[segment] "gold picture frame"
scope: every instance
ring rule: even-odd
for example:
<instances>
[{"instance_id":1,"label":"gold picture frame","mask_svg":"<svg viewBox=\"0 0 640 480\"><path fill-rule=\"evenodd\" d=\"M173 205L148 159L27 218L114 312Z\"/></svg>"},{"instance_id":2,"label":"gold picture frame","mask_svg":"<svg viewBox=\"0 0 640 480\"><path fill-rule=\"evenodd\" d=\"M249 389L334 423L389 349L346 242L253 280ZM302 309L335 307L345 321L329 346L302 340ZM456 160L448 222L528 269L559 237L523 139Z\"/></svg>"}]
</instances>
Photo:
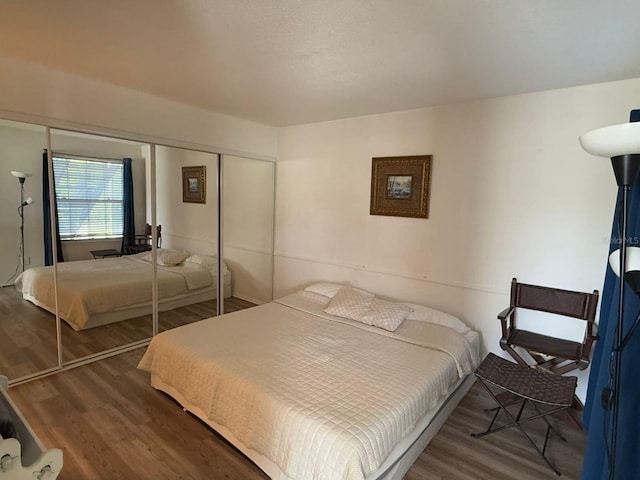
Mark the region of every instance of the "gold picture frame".
<instances>
[{"instance_id":1,"label":"gold picture frame","mask_svg":"<svg viewBox=\"0 0 640 480\"><path fill-rule=\"evenodd\" d=\"M182 167L182 179L183 201L185 203L206 203L206 166L190 166L188 167Z\"/></svg>"},{"instance_id":2,"label":"gold picture frame","mask_svg":"<svg viewBox=\"0 0 640 480\"><path fill-rule=\"evenodd\" d=\"M375 215L395 216L419 218L428 218L429 205L432 155L420 155L416 156L384 157L373 157L372 159L370 214Z\"/></svg>"}]
</instances>

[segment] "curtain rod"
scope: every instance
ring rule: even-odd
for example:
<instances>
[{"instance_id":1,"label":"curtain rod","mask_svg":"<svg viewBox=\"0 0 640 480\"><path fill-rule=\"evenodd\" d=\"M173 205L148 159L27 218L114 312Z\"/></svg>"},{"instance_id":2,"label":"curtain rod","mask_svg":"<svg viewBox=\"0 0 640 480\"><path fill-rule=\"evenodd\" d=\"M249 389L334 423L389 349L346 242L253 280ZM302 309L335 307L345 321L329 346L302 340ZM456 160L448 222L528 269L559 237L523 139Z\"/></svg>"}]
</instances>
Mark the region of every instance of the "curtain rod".
<instances>
[{"instance_id":1,"label":"curtain rod","mask_svg":"<svg viewBox=\"0 0 640 480\"><path fill-rule=\"evenodd\" d=\"M118 158L102 157L87 155L82 155L66 153L62 152L52 151L52 156L58 156L66 158L77 159L87 159L108 162L117 162L122 163L124 158Z\"/></svg>"}]
</instances>

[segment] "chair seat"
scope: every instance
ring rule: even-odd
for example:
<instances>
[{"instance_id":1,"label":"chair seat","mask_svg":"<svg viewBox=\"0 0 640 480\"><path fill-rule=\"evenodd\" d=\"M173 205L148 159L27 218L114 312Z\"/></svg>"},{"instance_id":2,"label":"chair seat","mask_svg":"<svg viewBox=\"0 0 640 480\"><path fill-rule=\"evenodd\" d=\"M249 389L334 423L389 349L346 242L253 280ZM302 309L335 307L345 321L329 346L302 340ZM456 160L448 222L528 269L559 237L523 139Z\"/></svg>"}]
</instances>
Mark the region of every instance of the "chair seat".
<instances>
[{"instance_id":1,"label":"chair seat","mask_svg":"<svg viewBox=\"0 0 640 480\"><path fill-rule=\"evenodd\" d=\"M528 351L537 352L542 352L546 355L572 360L580 360L582 347L582 343L552 337L524 330L513 329L508 339L508 344L514 346L521 347Z\"/></svg>"},{"instance_id":2,"label":"chair seat","mask_svg":"<svg viewBox=\"0 0 640 480\"><path fill-rule=\"evenodd\" d=\"M570 407L577 383L577 377L568 377L555 375L521 365L504 359L490 352L474 372L476 376L517 396L540 403L550 405Z\"/></svg>"},{"instance_id":3,"label":"chair seat","mask_svg":"<svg viewBox=\"0 0 640 480\"><path fill-rule=\"evenodd\" d=\"M550 432L556 433L560 439L567 441L546 417L555 414L567 411L571 406L577 382L577 377L567 377L556 375L508 361L490 352L474 372L479 381L489 394L496 402L498 407L494 409L495 413L486 431L470 434L474 437L478 438L513 427L518 429L541 456L558 477L560 473L545 454ZM523 427L525 423L541 418L546 423L547 428L542 448L541 449ZM508 406L493 390L490 385L500 388L523 400L519 410L515 415L509 411ZM499 426L493 427L500 412L504 412L512 422ZM523 418L524 406L530 401L537 413Z\"/></svg>"}]
</instances>

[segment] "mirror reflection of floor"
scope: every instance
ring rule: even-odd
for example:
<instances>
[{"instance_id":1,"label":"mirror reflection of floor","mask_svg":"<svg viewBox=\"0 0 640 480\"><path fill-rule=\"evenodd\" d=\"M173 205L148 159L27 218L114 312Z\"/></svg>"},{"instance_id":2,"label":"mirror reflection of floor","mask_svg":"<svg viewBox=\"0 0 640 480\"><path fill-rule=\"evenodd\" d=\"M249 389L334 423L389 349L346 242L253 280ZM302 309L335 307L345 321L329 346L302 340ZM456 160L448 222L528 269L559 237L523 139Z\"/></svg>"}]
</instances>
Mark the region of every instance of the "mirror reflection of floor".
<instances>
[{"instance_id":1,"label":"mirror reflection of floor","mask_svg":"<svg viewBox=\"0 0 640 480\"><path fill-rule=\"evenodd\" d=\"M0 288L0 374L5 375L10 379L24 376L57 366L57 346L55 322L51 314L22 299L21 294L12 286Z\"/></svg>"},{"instance_id":2,"label":"mirror reflection of floor","mask_svg":"<svg viewBox=\"0 0 640 480\"><path fill-rule=\"evenodd\" d=\"M217 301L214 299L207 301L198 303L163 312L159 312L159 332L204 319L216 316L216 311ZM224 299L224 312L228 313L256 306L255 304L235 297L229 297Z\"/></svg>"},{"instance_id":3,"label":"mirror reflection of floor","mask_svg":"<svg viewBox=\"0 0 640 480\"><path fill-rule=\"evenodd\" d=\"M48 312L22 299L21 294L12 287L0 288L0 373L10 379L17 378L55 367L57 363L55 317ZM70 361L110 349L149 338L152 334L152 318L150 314L140 317L77 332L63 321L62 328L63 361ZM211 317L216 315L216 300L211 300L160 313L159 331L165 330ZM225 312L231 312L255 306L255 304L233 297L225 298Z\"/></svg>"}]
</instances>

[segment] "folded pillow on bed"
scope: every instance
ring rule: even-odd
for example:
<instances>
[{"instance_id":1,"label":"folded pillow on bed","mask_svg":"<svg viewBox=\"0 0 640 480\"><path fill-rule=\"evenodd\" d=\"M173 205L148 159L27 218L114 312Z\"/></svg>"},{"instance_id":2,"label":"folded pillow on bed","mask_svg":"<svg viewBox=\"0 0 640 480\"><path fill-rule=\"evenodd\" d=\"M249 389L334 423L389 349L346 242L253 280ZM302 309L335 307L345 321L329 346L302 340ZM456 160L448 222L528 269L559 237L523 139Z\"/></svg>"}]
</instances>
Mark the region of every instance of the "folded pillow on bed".
<instances>
[{"instance_id":1,"label":"folded pillow on bed","mask_svg":"<svg viewBox=\"0 0 640 480\"><path fill-rule=\"evenodd\" d=\"M213 268L217 267L218 263L217 256L212 256L200 254L193 254L186 258L185 262L193 263L201 265L207 268Z\"/></svg>"},{"instance_id":2,"label":"folded pillow on bed","mask_svg":"<svg viewBox=\"0 0 640 480\"><path fill-rule=\"evenodd\" d=\"M162 248L157 250L157 259L158 265L165 266L173 266L178 265L184 262L190 255L190 253L186 251L179 251ZM151 262L153 257L151 250L142 257L142 260L146 261Z\"/></svg>"},{"instance_id":3,"label":"folded pillow on bed","mask_svg":"<svg viewBox=\"0 0 640 480\"><path fill-rule=\"evenodd\" d=\"M331 301L323 312L336 316L357 320L365 315L373 296L366 295L361 293L349 286L342 286L333 297Z\"/></svg>"},{"instance_id":4,"label":"folded pillow on bed","mask_svg":"<svg viewBox=\"0 0 640 480\"><path fill-rule=\"evenodd\" d=\"M405 304L392 302L374 298L372 298L367 311L363 317L357 320L389 331L395 331L414 309Z\"/></svg>"},{"instance_id":5,"label":"folded pillow on bed","mask_svg":"<svg viewBox=\"0 0 640 480\"><path fill-rule=\"evenodd\" d=\"M324 312L332 315L350 319L390 331L395 331L413 310L413 309L406 304L391 302L375 298L368 292L359 291L348 286L342 286L337 292L327 307Z\"/></svg>"},{"instance_id":6,"label":"folded pillow on bed","mask_svg":"<svg viewBox=\"0 0 640 480\"><path fill-rule=\"evenodd\" d=\"M9 410L2 400L0 400L0 437L5 439L10 438L17 438L17 433L13 419Z\"/></svg>"}]
</instances>

